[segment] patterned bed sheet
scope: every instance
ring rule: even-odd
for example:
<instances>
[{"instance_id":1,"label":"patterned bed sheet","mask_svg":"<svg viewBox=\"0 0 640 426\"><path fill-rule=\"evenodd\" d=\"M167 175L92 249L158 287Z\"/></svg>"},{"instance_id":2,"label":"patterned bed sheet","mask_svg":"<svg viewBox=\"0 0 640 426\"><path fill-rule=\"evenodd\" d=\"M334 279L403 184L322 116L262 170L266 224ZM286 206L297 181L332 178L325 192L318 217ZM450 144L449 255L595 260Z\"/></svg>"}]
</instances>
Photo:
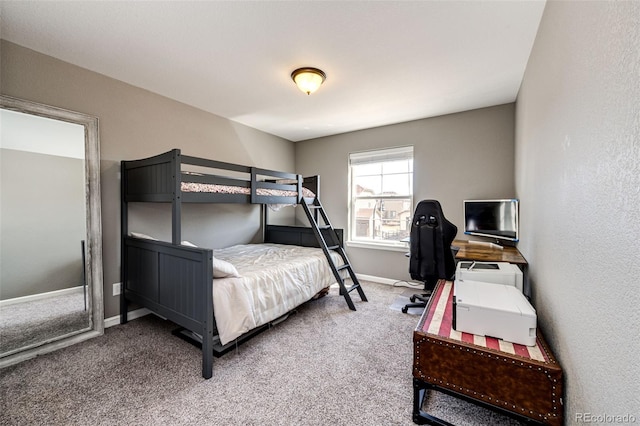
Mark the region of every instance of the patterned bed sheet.
<instances>
[{"instance_id":1,"label":"patterned bed sheet","mask_svg":"<svg viewBox=\"0 0 640 426\"><path fill-rule=\"evenodd\" d=\"M213 250L214 257L233 264L241 277L216 278L213 282L213 294L214 314L221 343L225 345L248 331L274 320L314 297L318 292L334 283L335 279L323 251L317 248L275 244L248 244ZM343 264L342 258L336 253L331 254L337 266Z\"/></svg>"},{"instance_id":2,"label":"patterned bed sheet","mask_svg":"<svg viewBox=\"0 0 640 426\"><path fill-rule=\"evenodd\" d=\"M251 195L251 189L247 187L213 184L189 182L181 182L181 190L184 192L211 193L221 193L230 194ZM293 191L272 189L258 188L256 194L262 196L272 196L293 197L297 196L297 192ZM316 197L312 190L302 187L303 197Z\"/></svg>"}]
</instances>

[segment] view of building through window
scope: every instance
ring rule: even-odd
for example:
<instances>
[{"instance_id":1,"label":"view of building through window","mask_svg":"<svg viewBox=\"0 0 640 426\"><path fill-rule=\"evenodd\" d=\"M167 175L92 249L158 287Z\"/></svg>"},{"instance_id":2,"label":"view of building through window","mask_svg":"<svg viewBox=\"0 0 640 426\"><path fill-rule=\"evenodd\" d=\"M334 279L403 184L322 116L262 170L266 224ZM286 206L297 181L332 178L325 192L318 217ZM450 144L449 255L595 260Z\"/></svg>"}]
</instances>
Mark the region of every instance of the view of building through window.
<instances>
[{"instance_id":1,"label":"view of building through window","mask_svg":"<svg viewBox=\"0 0 640 426\"><path fill-rule=\"evenodd\" d=\"M413 147L404 147L350 154L351 200L350 217L350 240L354 241L393 245L398 245L401 240L409 236L413 207L413 194L412 190L413 172Z\"/></svg>"}]
</instances>

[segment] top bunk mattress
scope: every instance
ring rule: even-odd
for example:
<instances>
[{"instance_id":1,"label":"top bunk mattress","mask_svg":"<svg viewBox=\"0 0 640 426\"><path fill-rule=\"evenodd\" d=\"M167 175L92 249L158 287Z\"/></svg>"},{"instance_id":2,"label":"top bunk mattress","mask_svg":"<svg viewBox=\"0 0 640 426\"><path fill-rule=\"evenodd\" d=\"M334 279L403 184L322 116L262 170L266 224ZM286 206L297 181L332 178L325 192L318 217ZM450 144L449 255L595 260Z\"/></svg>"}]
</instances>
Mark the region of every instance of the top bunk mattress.
<instances>
[{"instance_id":1,"label":"top bunk mattress","mask_svg":"<svg viewBox=\"0 0 640 426\"><path fill-rule=\"evenodd\" d=\"M312 298L322 289L334 283L335 279L323 251L317 248L265 243L261 244L238 245L223 249L212 250L214 258L233 264L239 275L213 279L213 296L214 314L221 344L225 345L249 331L276 319ZM344 263L339 253L330 253L337 266Z\"/></svg>"},{"instance_id":2,"label":"top bunk mattress","mask_svg":"<svg viewBox=\"0 0 640 426\"><path fill-rule=\"evenodd\" d=\"M183 192L202 193L217 193L228 194L251 195L251 188L247 187L226 185L199 183L195 182L181 182L181 189ZM299 194L295 191L279 190L275 189L257 188L256 193L261 196L295 197ZM308 198L316 197L312 190L302 187L303 197Z\"/></svg>"}]
</instances>

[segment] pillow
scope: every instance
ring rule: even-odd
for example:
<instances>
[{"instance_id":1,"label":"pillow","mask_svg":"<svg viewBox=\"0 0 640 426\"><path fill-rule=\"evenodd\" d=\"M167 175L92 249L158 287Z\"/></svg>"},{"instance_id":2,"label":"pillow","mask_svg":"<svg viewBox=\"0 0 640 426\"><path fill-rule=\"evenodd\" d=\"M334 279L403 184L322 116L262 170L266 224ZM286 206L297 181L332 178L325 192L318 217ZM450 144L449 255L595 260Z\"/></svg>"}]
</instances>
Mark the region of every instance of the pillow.
<instances>
[{"instance_id":1,"label":"pillow","mask_svg":"<svg viewBox=\"0 0 640 426\"><path fill-rule=\"evenodd\" d=\"M237 270L236 270L235 266L230 263L220 259L213 257L213 278L237 277L241 277Z\"/></svg>"},{"instance_id":2,"label":"pillow","mask_svg":"<svg viewBox=\"0 0 640 426\"><path fill-rule=\"evenodd\" d=\"M130 236L132 236L138 238L151 240L158 241L157 239L148 235L141 233L134 232L130 232Z\"/></svg>"},{"instance_id":3,"label":"pillow","mask_svg":"<svg viewBox=\"0 0 640 426\"><path fill-rule=\"evenodd\" d=\"M237 277L241 277L238 272L234 265L230 263L220 259L213 257L213 277L216 278ZM181 245L189 247L198 247L192 243L188 241L182 241Z\"/></svg>"}]
</instances>

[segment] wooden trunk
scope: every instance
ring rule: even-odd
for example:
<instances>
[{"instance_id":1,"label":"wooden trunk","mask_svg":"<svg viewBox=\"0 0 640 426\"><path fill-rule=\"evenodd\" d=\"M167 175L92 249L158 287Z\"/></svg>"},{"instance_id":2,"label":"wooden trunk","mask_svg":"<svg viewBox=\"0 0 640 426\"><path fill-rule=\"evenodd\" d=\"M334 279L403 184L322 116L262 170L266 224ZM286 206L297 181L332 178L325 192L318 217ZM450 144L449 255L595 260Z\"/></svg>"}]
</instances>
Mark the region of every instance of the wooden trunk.
<instances>
[{"instance_id":1,"label":"wooden trunk","mask_svg":"<svg viewBox=\"0 0 640 426\"><path fill-rule=\"evenodd\" d=\"M437 419L421 410L422 398L426 389L441 391L489 408L498 410L506 414L542 424L563 425L563 391L562 370L539 331L535 346L523 346L488 337L462 333L452 329L452 307L453 282L440 281L414 332L414 359L413 366L414 388L414 423L435 423Z\"/></svg>"}]
</instances>

